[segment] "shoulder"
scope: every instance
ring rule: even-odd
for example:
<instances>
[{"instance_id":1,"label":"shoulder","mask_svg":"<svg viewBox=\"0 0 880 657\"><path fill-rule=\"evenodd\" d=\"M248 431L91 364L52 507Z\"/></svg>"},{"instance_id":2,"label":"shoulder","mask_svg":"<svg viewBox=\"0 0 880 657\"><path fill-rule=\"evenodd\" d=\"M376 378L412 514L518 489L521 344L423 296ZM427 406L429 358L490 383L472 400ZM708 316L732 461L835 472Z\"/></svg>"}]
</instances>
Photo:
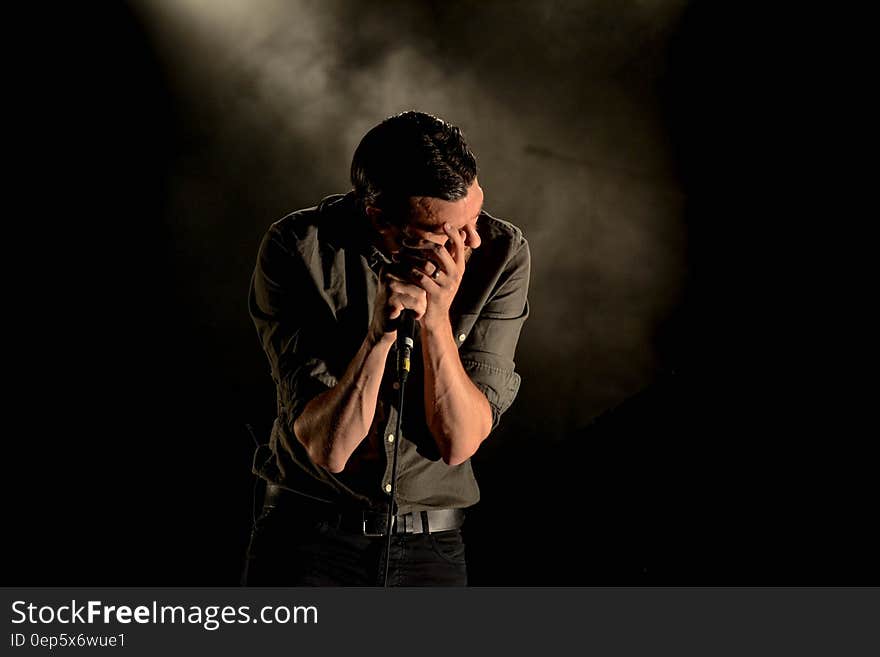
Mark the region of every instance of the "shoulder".
<instances>
[{"instance_id":1,"label":"shoulder","mask_svg":"<svg viewBox=\"0 0 880 657\"><path fill-rule=\"evenodd\" d=\"M272 223L269 228L269 232L288 242L295 242L316 240L326 237L326 229L330 227L333 218L337 218L342 214L349 214L353 209L353 204L349 194L336 194L325 197L317 205L293 211Z\"/></svg>"},{"instance_id":2,"label":"shoulder","mask_svg":"<svg viewBox=\"0 0 880 657\"><path fill-rule=\"evenodd\" d=\"M528 242L521 228L509 221L494 216L483 210L478 219L477 228L481 241L481 246L476 250L482 257L490 259L500 266L528 266L530 261L530 254Z\"/></svg>"},{"instance_id":3,"label":"shoulder","mask_svg":"<svg viewBox=\"0 0 880 657\"><path fill-rule=\"evenodd\" d=\"M344 233L344 226L355 221L353 199L351 194L335 194L326 197L317 205L293 211L272 223L267 230L265 240L274 243L289 254L298 253L307 261L317 254L323 246L336 244Z\"/></svg>"},{"instance_id":4,"label":"shoulder","mask_svg":"<svg viewBox=\"0 0 880 657\"><path fill-rule=\"evenodd\" d=\"M485 242L504 244L518 249L527 241L521 228L506 220L494 216L484 210L480 214L477 225L481 239Z\"/></svg>"}]
</instances>

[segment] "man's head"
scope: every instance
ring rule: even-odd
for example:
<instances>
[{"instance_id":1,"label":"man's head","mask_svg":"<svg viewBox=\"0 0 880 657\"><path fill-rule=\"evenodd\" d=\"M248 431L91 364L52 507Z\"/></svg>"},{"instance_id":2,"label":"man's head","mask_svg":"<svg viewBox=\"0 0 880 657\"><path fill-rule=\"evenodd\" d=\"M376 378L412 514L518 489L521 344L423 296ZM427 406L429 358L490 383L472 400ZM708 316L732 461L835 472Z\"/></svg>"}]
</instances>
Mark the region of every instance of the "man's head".
<instances>
[{"instance_id":1,"label":"man's head","mask_svg":"<svg viewBox=\"0 0 880 657\"><path fill-rule=\"evenodd\" d=\"M454 229L472 230L475 238L476 221L482 206L483 193L478 183L476 162L459 129L434 116L414 111L408 111L385 120L367 133L356 150L352 161L351 178L356 197L389 251L396 251L403 239L424 239L443 244L447 238L443 231L443 224L448 221Z\"/></svg>"}]
</instances>

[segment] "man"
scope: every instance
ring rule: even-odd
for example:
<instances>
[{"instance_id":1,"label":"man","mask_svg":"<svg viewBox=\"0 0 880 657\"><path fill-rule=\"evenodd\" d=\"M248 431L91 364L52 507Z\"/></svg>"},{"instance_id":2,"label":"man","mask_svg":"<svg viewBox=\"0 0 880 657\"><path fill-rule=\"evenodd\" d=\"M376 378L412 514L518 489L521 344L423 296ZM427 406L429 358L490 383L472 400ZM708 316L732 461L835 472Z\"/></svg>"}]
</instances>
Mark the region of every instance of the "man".
<instances>
[{"instance_id":1,"label":"man","mask_svg":"<svg viewBox=\"0 0 880 657\"><path fill-rule=\"evenodd\" d=\"M249 295L249 306L277 387L277 415L268 444L255 453L254 472L268 481L263 511L252 532L243 580L248 585L383 585L413 586L466 584L466 566L461 531L465 509L479 501L479 490L469 461L517 395L520 379L514 368L515 347L528 312L529 248L519 228L485 213L475 160L458 129L433 116L407 111L386 120L368 132L354 153L351 174L354 191L324 199L318 206L292 213L273 224L262 241ZM403 418L399 417L396 331L405 310L417 319L410 374L404 388ZM385 535L392 492L395 503L391 537ZM396 482L392 470L395 444L399 451Z\"/></svg>"}]
</instances>

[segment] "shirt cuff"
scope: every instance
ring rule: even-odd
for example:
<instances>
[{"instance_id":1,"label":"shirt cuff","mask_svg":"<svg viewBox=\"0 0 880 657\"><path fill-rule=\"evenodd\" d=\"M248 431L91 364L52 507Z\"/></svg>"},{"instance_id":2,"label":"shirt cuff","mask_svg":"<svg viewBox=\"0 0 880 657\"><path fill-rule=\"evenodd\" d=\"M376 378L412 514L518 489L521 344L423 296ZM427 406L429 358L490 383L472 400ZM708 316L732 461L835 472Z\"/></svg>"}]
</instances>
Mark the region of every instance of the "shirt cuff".
<instances>
[{"instance_id":1,"label":"shirt cuff","mask_svg":"<svg viewBox=\"0 0 880 657\"><path fill-rule=\"evenodd\" d=\"M501 416L512 404L519 390L521 378L515 371L501 368L480 361L469 359L463 359L462 364L469 377L474 384L485 396L490 406L492 413L492 431L498 426Z\"/></svg>"}]
</instances>

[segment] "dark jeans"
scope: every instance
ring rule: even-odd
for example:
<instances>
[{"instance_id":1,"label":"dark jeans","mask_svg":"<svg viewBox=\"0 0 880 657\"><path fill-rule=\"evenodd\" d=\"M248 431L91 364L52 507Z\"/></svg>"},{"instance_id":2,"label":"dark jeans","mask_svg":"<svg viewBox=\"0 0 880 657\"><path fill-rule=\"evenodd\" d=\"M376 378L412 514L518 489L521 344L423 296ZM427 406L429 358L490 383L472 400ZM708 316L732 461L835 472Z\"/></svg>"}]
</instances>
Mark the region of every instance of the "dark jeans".
<instances>
[{"instance_id":1,"label":"dark jeans","mask_svg":"<svg viewBox=\"0 0 880 657\"><path fill-rule=\"evenodd\" d=\"M372 537L336 528L329 521L312 519L297 512L296 508L265 506L252 531L241 583L248 586L383 586L387 537ZM395 534L392 538L389 579L390 586L467 586L465 551L460 529L427 534Z\"/></svg>"}]
</instances>

